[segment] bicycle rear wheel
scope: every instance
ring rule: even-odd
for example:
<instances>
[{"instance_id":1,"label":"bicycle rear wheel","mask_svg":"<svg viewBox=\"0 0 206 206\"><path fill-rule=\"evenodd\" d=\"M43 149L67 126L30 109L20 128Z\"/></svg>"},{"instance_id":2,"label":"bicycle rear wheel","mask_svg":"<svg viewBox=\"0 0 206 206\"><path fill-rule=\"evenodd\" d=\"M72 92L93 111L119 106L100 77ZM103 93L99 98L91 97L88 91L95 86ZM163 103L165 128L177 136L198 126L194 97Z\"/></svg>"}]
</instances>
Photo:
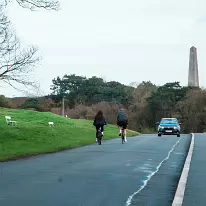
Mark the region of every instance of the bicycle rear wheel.
<instances>
[{"instance_id":1,"label":"bicycle rear wheel","mask_svg":"<svg viewBox=\"0 0 206 206\"><path fill-rule=\"evenodd\" d=\"M99 139L99 145L101 145L102 141L101 143L102 138L100 136Z\"/></svg>"},{"instance_id":2,"label":"bicycle rear wheel","mask_svg":"<svg viewBox=\"0 0 206 206\"><path fill-rule=\"evenodd\" d=\"M101 142L102 138L101 131L98 131L97 140L99 145L101 145Z\"/></svg>"}]
</instances>

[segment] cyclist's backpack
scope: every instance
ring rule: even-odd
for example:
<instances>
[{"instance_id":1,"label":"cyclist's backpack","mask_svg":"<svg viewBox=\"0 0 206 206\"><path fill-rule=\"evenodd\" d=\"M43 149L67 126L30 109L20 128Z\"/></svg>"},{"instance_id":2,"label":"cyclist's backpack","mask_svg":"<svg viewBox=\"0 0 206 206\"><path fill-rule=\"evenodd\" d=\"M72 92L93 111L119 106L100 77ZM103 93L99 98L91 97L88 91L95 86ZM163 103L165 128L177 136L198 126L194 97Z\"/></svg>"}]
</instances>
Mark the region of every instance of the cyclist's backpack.
<instances>
[{"instance_id":1,"label":"cyclist's backpack","mask_svg":"<svg viewBox=\"0 0 206 206\"><path fill-rule=\"evenodd\" d=\"M125 112L121 111L118 115L117 119L119 120L117 121L126 121L127 120L127 116L126 116Z\"/></svg>"}]
</instances>

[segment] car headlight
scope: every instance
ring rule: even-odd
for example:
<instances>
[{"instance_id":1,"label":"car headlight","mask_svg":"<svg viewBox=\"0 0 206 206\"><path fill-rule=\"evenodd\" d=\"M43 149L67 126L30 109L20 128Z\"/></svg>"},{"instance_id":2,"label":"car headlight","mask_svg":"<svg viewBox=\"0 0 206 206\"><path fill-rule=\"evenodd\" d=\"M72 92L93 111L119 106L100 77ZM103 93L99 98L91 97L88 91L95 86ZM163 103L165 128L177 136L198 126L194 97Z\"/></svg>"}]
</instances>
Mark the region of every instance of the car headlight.
<instances>
[{"instance_id":1,"label":"car headlight","mask_svg":"<svg viewBox=\"0 0 206 206\"><path fill-rule=\"evenodd\" d=\"M159 126L159 129L164 129L164 127L163 126Z\"/></svg>"}]
</instances>

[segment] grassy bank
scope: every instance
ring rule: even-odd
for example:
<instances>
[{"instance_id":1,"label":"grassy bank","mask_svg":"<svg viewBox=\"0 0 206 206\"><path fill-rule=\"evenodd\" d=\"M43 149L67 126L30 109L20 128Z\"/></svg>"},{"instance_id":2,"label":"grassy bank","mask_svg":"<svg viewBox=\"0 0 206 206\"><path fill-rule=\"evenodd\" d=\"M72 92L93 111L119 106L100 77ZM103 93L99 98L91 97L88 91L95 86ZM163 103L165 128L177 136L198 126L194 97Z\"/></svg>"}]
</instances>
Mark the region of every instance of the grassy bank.
<instances>
[{"instance_id":1,"label":"grassy bank","mask_svg":"<svg viewBox=\"0 0 206 206\"><path fill-rule=\"evenodd\" d=\"M46 153L54 152L66 149L78 147L94 143L95 141L95 129L91 121L85 120L73 120L67 119L57 115L50 113L41 113L32 111L22 110L16 110L0 108L0 128L1 132L0 137L0 161L5 161L11 159L39 154ZM105 127L105 135L104 140L107 140L118 137L118 128L114 126L109 125ZM17 121L17 126L8 126L5 120L5 116L11 116L13 120ZM134 136L138 135L138 132L128 131L128 136ZM48 122L54 122L54 127L49 127Z\"/></svg>"}]
</instances>

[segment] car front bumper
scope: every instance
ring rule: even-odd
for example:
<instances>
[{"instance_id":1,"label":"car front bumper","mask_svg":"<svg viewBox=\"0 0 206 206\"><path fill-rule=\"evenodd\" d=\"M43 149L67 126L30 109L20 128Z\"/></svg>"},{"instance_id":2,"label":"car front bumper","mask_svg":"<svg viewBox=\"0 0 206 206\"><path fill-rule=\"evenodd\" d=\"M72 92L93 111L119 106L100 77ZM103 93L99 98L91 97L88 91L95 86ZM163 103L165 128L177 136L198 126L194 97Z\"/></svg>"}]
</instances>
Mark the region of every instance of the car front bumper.
<instances>
[{"instance_id":1,"label":"car front bumper","mask_svg":"<svg viewBox=\"0 0 206 206\"><path fill-rule=\"evenodd\" d=\"M160 129L158 130L158 134L163 134L168 135L172 134L170 135L176 134L180 134L180 130L179 129L169 128L163 128L165 129Z\"/></svg>"}]
</instances>

